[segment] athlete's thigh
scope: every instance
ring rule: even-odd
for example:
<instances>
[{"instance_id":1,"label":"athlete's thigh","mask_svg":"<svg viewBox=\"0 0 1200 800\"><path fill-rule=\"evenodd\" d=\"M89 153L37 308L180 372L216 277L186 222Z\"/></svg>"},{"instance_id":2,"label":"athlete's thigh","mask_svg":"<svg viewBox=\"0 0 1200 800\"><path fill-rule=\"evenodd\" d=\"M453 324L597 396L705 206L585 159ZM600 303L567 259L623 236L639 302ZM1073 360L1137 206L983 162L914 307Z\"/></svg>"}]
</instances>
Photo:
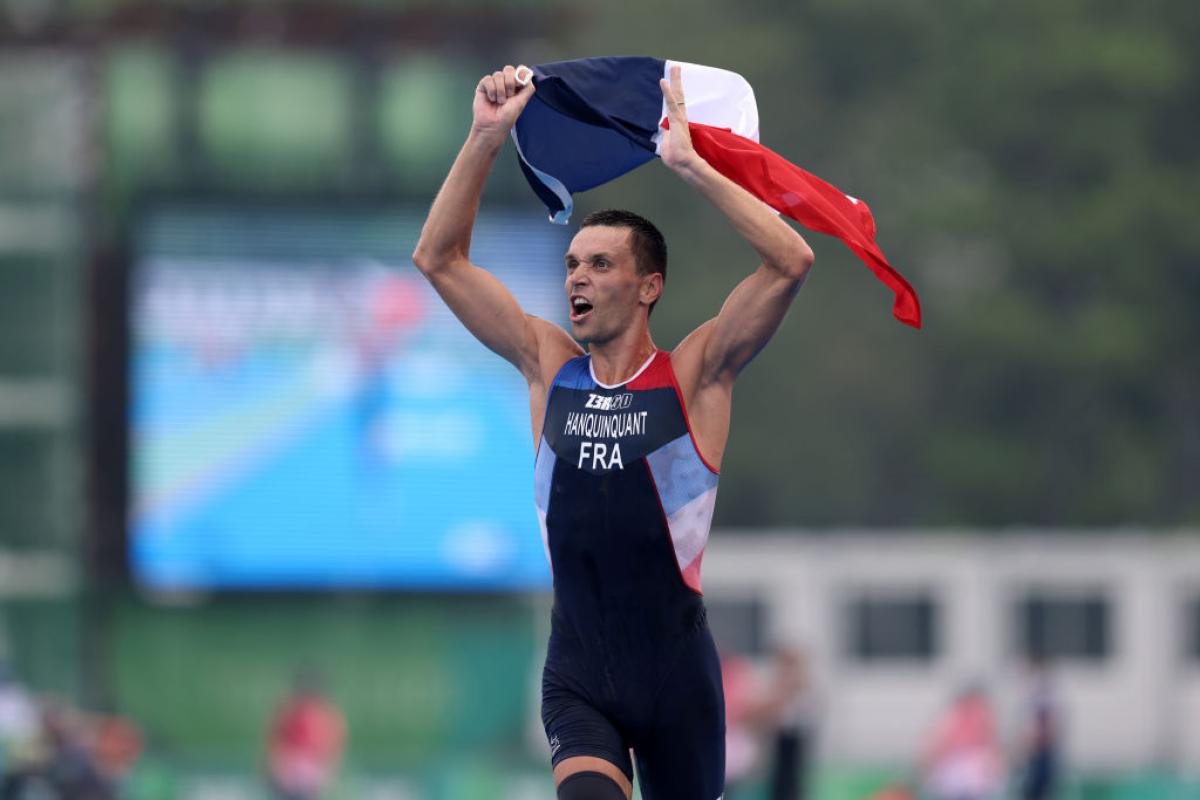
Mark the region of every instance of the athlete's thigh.
<instances>
[{"instance_id":1,"label":"athlete's thigh","mask_svg":"<svg viewBox=\"0 0 1200 800\"><path fill-rule=\"evenodd\" d=\"M551 760L557 779L562 776L563 762L580 757L599 759L616 766L627 781L632 781L633 774L628 742L612 721L593 706L577 683L559 672L548 662L543 672L541 714L544 728L551 750Z\"/></svg>"},{"instance_id":2,"label":"athlete's thigh","mask_svg":"<svg viewBox=\"0 0 1200 800\"><path fill-rule=\"evenodd\" d=\"M635 759L643 800L717 800L724 793L725 749L725 729L724 702L719 661L707 630L695 637L684 658L679 661L657 698L654 726L649 735L640 737L635 747Z\"/></svg>"}]
</instances>

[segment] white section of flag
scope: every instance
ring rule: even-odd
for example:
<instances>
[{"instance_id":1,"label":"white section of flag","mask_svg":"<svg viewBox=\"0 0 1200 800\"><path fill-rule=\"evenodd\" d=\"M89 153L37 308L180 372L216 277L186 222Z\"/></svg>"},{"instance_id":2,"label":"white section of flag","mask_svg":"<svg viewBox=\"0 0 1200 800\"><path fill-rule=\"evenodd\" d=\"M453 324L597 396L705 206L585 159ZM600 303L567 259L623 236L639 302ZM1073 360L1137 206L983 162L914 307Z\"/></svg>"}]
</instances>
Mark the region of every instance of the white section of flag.
<instances>
[{"instance_id":1,"label":"white section of flag","mask_svg":"<svg viewBox=\"0 0 1200 800\"><path fill-rule=\"evenodd\" d=\"M664 64L664 77L669 83L671 66L681 66L681 79L685 96L684 101L689 122L731 129L734 133L759 142L759 120L753 88L741 75L728 70L667 59ZM663 132L660 128L654 137L657 153L660 149ZM660 119L667 116L666 102L664 98L661 108Z\"/></svg>"}]
</instances>

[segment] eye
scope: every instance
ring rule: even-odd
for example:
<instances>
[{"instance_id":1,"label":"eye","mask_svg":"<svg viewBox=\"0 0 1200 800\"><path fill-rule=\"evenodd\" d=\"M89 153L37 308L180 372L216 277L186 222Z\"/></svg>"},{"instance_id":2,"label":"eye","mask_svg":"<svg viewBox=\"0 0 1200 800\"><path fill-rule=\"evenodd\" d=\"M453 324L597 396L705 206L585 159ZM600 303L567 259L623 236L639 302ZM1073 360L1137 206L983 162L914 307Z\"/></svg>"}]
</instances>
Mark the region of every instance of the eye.
<instances>
[{"instance_id":1,"label":"eye","mask_svg":"<svg viewBox=\"0 0 1200 800\"><path fill-rule=\"evenodd\" d=\"M596 259L593 263L594 268L599 269L608 269L609 263L604 259Z\"/></svg>"}]
</instances>

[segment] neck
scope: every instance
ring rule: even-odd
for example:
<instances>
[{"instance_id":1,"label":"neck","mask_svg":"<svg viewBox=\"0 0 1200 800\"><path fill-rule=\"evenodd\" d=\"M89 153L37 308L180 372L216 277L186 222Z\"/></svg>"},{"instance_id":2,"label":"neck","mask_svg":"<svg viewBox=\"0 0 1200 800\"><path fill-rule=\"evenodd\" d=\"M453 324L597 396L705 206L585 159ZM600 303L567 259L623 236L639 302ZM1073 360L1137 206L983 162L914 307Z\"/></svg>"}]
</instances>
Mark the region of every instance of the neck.
<instances>
[{"instance_id":1,"label":"neck","mask_svg":"<svg viewBox=\"0 0 1200 800\"><path fill-rule=\"evenodd\" d=\"M630 379L646 362L656 350L648 329L643 326L640 331L603 343L590 343L588 349L596 379L602 383L610 385L620 384Z\"/></svg>"}]
</instances>

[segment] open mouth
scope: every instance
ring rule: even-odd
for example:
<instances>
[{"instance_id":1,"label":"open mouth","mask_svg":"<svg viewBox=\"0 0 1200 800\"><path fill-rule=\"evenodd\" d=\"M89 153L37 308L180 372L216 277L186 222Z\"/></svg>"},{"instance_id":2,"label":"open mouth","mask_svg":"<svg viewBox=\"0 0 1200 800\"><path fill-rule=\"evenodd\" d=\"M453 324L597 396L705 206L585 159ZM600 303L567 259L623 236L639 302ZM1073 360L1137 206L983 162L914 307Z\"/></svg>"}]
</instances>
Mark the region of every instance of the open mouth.
<instances>
[{"instance_id":1,"label":"open mouth","mask_svg":"<svg viewBox=\"0 0 1200 800\"><path fill-rule=\"evenodd\" d=\"M570 321L574 323L582 322L593 310L592 304L584 298L579 296L571 297Z\"/></svg>"}]
</instances>

